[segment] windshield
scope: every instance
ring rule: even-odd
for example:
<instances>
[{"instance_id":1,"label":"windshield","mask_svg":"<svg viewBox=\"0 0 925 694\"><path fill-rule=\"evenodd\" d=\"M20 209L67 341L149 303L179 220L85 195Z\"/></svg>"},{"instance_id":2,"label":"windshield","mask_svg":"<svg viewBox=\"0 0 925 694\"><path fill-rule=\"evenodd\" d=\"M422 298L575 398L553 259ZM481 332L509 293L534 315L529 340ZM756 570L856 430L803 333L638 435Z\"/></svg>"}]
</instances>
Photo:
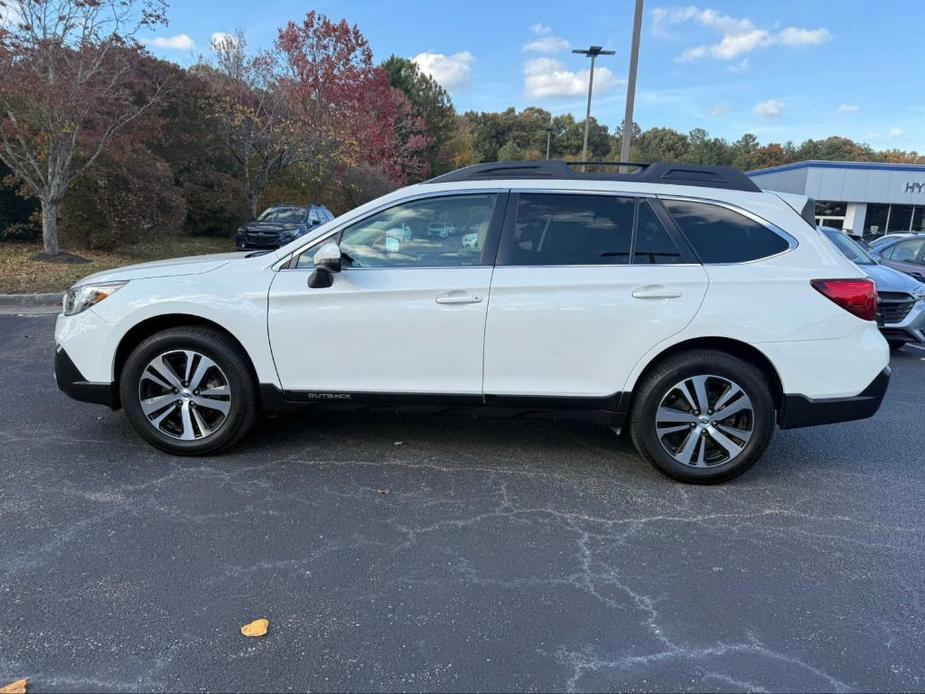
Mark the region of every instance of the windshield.
<instances>
[{"instance_id":1,"label":"windshield","mask_svg":"<svg viewBox=\"0 0 925 694\"><path fill-rule=\"evenodd\" d=\"M301 208L290 208L269 208L259 216L258 221L267 222L297 224L304 222L306 215L306 210Z\"/></svg>"},{"instance_id":2,"label":"windshield","mask_svg":"<svg viewBox=\"0 0 925 694\"><path fill-rule=\"evenodd\" d=\"M857 265L872 265L876 264L870 255L856 242L842 232L834 229L822 227L821 231L836 247L842 254Z\"/></svg>"}]
</instances>

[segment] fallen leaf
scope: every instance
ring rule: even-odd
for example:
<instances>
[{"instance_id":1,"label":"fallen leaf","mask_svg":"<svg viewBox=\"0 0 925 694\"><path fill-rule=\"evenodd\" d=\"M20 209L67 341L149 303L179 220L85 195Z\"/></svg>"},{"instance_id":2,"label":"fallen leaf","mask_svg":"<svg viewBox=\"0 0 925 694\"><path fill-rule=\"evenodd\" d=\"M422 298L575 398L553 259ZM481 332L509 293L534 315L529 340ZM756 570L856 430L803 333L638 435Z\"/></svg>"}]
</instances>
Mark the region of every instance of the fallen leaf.
<instances>
[{"instance_id":1,"label":"fallen leaf","mask_svg":"<svg viewBox=\"0 0 925 694\"><path fill-rule=\"evenodd\" d=\"M254 621L241 627L241 632L244 637L261 637L267 634L269 625L269 620L261 618Z\"/></svg>"},{"instance_id":2,"label":"fallen leaf","mask_svg":"<svg viewBox=\"0 0 925 694\"><path fill-rule=\"evenodd\" d=\"M378 489L375 491L379 494L383 495L387 495L391 493L391 489Z\"/></svg>"},{"instance_id":3,"label":"fallen leaf","mask_svg":"<svg viewBox=\"0 0 925 694\"><path fill-rule=\"evenodd\" d=\"M402 441L397 441L392 445L396 446L400 446L403 445L404 442Z\"/></svg>"},{"instance_id":4,"label":"fallen leaf","mask_svg":"<svg viewBox=\"0 0 925 694\"><path fill-rule=\"evenodd\" d=\"M0 694L27 694L27 679L21 679L0 688Z\"/></svg>"}]
</instances>

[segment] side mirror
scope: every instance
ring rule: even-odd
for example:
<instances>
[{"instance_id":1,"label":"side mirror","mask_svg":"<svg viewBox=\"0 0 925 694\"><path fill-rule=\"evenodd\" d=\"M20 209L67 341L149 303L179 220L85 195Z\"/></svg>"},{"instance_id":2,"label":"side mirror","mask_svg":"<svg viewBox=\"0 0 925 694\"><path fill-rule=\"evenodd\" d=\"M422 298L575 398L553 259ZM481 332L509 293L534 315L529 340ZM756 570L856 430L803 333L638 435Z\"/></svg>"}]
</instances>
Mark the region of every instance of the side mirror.
<instances>
[{"instance_id":1,"label":"side mirror","mask_svg":"<svg viewBox=\"0 0 925 694\"><path fill-rule=\"evenodd\" d=\"M341 251L338 244L334 242L330 242L323 245L316 253L314 257L314 263L315 269L308 281L308 286L312 288L325 288L330 287L333 283L333 274L341 271L342 267Z\"/></svg>"}]
</instances>

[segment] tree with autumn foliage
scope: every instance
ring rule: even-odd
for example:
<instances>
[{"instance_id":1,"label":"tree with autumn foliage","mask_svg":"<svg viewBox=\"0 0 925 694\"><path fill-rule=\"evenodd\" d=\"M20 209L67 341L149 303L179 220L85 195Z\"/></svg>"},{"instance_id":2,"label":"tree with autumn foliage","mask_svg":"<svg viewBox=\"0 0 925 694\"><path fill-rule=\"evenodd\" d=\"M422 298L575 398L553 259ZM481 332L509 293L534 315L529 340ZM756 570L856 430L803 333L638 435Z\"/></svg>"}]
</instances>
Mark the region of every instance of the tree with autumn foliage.
<instances>
[{"instance_id":1,"label":"tree with autumn foliage","mask_svg":"<svg viewBox=\"0 0 925 694\"><path fill-rule=\"evenodd\" d=\"M0 8L10 20L0 28L0 158L13 172L23 186L41 202L44 251L50 255L58 255L58 209L70 186L102 156L118 133L123 131L160 99L166 88L142 67L142 50L135 38L140 30L167 22L165 0L0 0Z\"/></svg>"},{"instance_id":2,"label":"tree with autumn foliage","mask_svg":"<svg viewBox=\"0 0 925 694\"><path fill-rule=\"evenodd\" d=\"M207 79L212 88L211 100L214 120L220 139L240 166L251 217L257 217L259 203L268 183L292 165L313 153L312 138L300 128L280 79L280 55L273 49L249 55L244 31L239 31L233 36L225 36L214 41L212 48L216 58L216 66L197 66L196 71Z\"/></svg>"},{"instance_id":3,"label":"tree with autumn foliage","mask_svg":"<svg viewBox=\"0 0 925 694\"><path fill-rule=\"evenodd\" d=\"M280 82L306 137L310 152L309 161L318 171L333 174L360 163L369 164L379 168L392 180L403 183L410 179L424 177L430 169L427 158L430 141L423 119L415 115L409 100L401 91L392 87L384 69L373 65L371 48L357 26L351 26L344 20L336 22L312 10L301 23L290 22L280 31L277 46L285 59L285 73Z\"/></svg>"}]
</instances>

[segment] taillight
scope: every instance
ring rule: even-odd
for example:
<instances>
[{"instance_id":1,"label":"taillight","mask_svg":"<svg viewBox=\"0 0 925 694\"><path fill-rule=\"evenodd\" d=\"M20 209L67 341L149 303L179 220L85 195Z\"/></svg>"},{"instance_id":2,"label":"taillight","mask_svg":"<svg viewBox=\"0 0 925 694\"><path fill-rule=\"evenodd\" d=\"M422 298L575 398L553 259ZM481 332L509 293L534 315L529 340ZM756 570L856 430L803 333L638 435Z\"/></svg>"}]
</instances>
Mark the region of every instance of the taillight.
<instances>
[{"instance_id":1,"label":"taillight","mask_svg":"<svg viewBox=\"0 0 925 694\"><path fill-rule=\"evenodd\" d=\"M827 279L811 280L812 286L818 291L843 309L864 320L872 321L876 319L877 303L877 293L873 280L866 279Z\"/></svg>"}]
</instances>

